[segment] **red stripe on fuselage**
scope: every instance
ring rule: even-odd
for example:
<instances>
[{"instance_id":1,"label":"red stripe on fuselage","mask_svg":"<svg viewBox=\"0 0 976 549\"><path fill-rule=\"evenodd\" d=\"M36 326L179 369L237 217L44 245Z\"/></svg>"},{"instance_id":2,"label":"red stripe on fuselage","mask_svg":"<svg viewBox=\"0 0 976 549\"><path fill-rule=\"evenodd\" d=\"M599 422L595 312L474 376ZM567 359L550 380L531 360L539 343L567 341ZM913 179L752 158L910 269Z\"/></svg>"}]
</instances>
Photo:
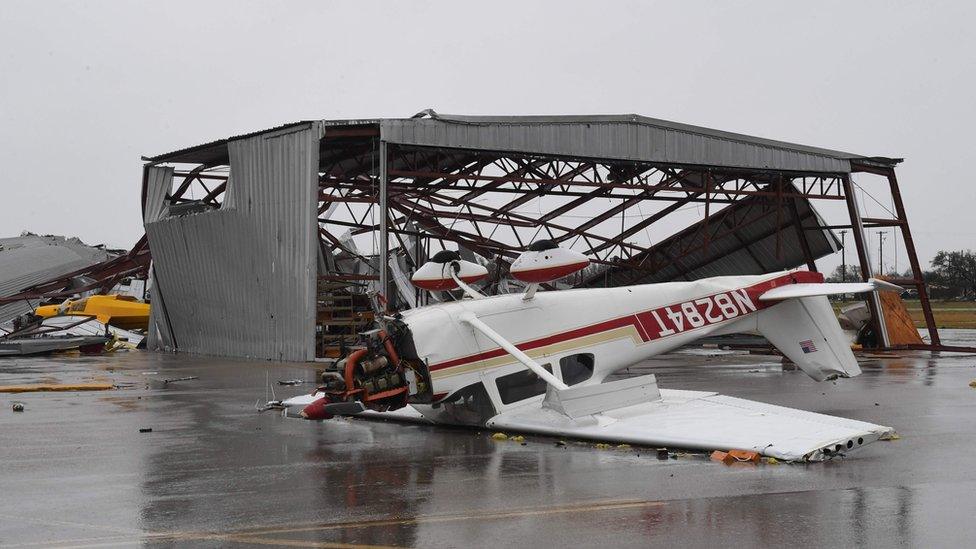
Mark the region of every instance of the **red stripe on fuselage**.
<instances>
[{"instance_id":1,"label":"red stripe on fuselage","mask_svg":"<svg viewBox=\"0 0 976 549\"><path fill-rule=\"evenodd\" d=\"M516 345L520 350L525 351L627 326L634 326L644 343L699 328L742 317L750 313L775 305L777 302L759 302L758 297L772 288L795 283L819 283L824 281L823 274L806 271L799 271L744 288L734 289L657 308L578 328L522 343ZM744 291L756 310L746 310L742 304L732 297L732 304L739 313L731 317L716 310L715 297L722 295L732 296L733 292ZM498 357L508 353L500 348L432 365L428 368L433 371ZM691 304L702 318L704 322L697 326L689 325L688 316L681 310L684 304ZM707 300L712 303L713 309L709 315ZM697 301L707 301L704 303L694 303Z\"/></svg>"},{"instance_id":2,"label":"red stripe on fuselage","mask_svg":"<svg viewBox=\"0 0 976 549\"><path fill-rule=\"evenodd\" d=\"M629 325L636 325L636 318L633 314L628 316L606 321L592 325L579 328L523 343L517 344L518 349L525 351L552 344L572 339L606 331ZM500 348L493 350L452 360L430 366L431 371L447 368L477 361L489 359L508 354L505 350Z\"/></svg>"}]
</instances>

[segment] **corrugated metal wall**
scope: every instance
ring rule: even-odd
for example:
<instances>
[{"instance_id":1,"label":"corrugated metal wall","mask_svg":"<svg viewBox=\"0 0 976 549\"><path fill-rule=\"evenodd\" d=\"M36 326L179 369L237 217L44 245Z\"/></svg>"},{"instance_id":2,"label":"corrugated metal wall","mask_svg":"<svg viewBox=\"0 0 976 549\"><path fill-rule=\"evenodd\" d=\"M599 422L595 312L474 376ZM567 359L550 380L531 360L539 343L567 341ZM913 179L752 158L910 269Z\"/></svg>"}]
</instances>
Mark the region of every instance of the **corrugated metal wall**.
<instances>
[{"instance_id":1,"label":"corrugated metal wall","mask_svg":"<svg viewBox=\"0 0 976 549\"><path fill-rule=\"evenodd\" d=\"M321 124L312 124L229 142L231 177L223 206L218 210L145 222L153 258L155 283L159 285L165 313L177 350L214 355L302 361L314 359L317 222L318 158Z\"/></svg>"},{"instance_id":2,"label":"corrugated metal wall","mask_svg":"<svg viewBox=\"0 0 976 549\"><path fill-rule=\"evenodd\" d=\"M748 139L724 132L686 129L692 127L673 127L651 123L650 119L638 118L633 121L601 120L553 123L549 122L494 122L474 123L436 119L386 119L381 122L381 138L391 143L425 146L452 147L477 150L507 151L600 159L615 159L690 165L824 172L850 172L850 160L824 153L818 153L816 149L781 146L770 140Z\"/></svg>"}]
</instances>

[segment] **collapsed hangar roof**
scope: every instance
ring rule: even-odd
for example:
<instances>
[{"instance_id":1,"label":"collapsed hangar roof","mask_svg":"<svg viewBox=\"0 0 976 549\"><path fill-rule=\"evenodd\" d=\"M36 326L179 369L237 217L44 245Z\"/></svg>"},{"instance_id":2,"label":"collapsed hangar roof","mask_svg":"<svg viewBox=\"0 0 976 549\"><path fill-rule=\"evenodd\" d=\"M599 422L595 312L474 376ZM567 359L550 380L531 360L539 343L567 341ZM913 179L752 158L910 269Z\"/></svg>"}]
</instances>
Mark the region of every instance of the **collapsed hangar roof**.
<instances>
[{"instance_id":1,"label":"collapsed hangar roof","mask_svg":"<svg viewBox=\"0 0 976 549\"><path fill-rule=\"evenodd\" d=\"M602 159L688 166L716 166L760 170L825 173L849 173L852 163L894 166L900 159L867 156L757 137L635 115L481 116L439 114L429 109L409 118L388 118L321 121L325 136L378 138L392 144L477 151L494 151L574 158ZM261 134L294 131L315 121L300 121L269 129L223 139L143 159L153 163L186 163L219 165L228 163L227 142Z\"/></svg>"}]
</instances>

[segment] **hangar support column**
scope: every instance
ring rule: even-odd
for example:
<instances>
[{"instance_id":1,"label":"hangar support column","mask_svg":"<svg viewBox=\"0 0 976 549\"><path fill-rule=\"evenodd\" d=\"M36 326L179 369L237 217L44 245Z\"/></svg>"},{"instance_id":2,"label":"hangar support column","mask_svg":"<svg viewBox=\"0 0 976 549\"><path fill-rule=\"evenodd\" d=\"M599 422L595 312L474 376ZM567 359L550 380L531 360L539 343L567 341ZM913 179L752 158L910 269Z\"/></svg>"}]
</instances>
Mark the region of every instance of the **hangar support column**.
<instances>
[{"instance_id":1,"label":"hangar support column","mask_svg":"<svg viewBox=\"0 0 976 549\"><path fill-rule=\"evenodd\" d=\"M897 223L900 227L913 274L914 284L917 289L921 306L930 338L931 345L940 347L941 343L928 296L926 284L922 275L923 271L920 267L914 243L909 226L905 209L898 185L894 169L889 167L885 174L890 186L890 190L897 216Z\"/></svg>"},{"instance_id":2,"label":"hangar support column","mask_svg":"<svg viewBox=\"0 0 976 549\"><path fill-rule=\"evenodd\" d=\"M392 305L387 301L395 297L389 293L389 263L388 198L388 143L382 139L379 144L379 161L380 165L379 184L379 204L380 216L379 227L380 231L379 252L379 285L382 297L386 300L388 306Z\"/></svg>"}]
</instances>

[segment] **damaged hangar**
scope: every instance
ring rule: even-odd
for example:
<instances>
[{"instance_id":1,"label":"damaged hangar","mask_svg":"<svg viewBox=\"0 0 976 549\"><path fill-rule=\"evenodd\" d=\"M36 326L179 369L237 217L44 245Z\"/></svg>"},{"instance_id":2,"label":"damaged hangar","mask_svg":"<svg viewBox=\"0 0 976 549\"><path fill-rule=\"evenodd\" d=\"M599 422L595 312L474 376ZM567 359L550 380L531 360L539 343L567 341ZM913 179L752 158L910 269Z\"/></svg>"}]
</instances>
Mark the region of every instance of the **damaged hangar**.
<instances>
[{"instance_id":1,"label":"damaged hangar","mask_svg":"<svg viewBox=\"0 0 976 549\"><path fill-rule=\"evenodd\" d=\"M863 278L872 276L864 227L899 227L915 277L895 282L919 290L932 347L940 345L894 172L898 159L869 157L636 116L455 116L426 111L410 118L299 122L145 158L142 195L145 230L153 261L150 349L297 361L329 356L372 320L368 295L377 290L393 311L453 296L421 294L407 283L411 272L437 251L453 248L490 269L485 292L517 292L519 284L507 275L508 264L534 240L549 239L582 252L591 259L591 267L558 283L560 287L616 285L767 272L803 266L816 269L815 260L841 249L833 229L851 229ZM854 173L872 174L886 185L896 210L891 219L862 218L851 178ZM816 201L833 201L847 208L843 223L826 224L813 205ZM876 296L869 303L881 341L888 346ZM671 235L649 229L676 223L676 217L689 220Z\"/></svg>"}]
</instances>

